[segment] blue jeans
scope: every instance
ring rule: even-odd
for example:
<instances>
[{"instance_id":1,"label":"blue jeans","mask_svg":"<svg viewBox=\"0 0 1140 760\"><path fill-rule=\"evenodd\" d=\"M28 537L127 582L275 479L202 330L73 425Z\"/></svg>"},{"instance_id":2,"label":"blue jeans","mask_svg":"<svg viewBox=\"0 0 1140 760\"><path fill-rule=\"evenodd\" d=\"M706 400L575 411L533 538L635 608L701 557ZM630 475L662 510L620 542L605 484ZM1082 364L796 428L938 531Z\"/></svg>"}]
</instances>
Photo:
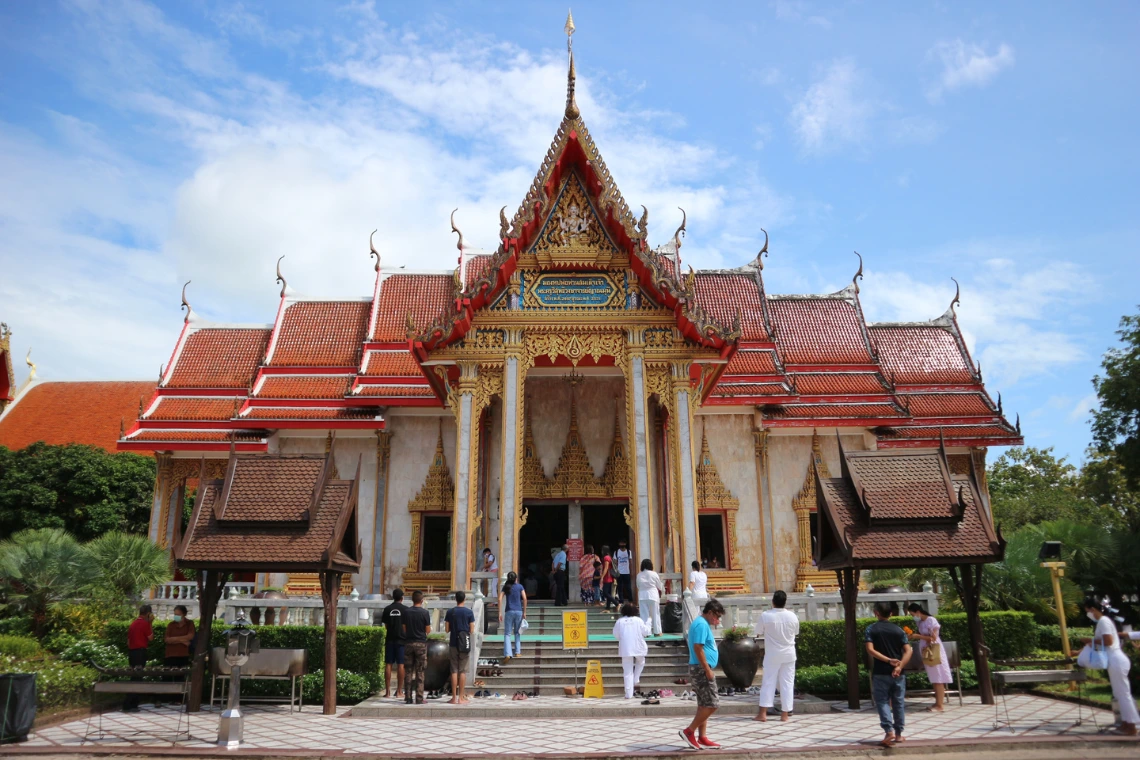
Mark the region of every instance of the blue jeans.
<instances>
[{"instance_id":1,"label":"blue jeans","mask_svg":"<svg viewBox=\"0 0 1140 760\"><path fill-rule=\"evenodd\" d=\"M904 704L906 685L905 675L897 678L890 675L875 674L872 678L872 690L882 729L886 733L891 733L897 736L902 736L905 724L905 708Z\"/></svg>"},{"instance_id":2,"label":"blue jeans","mask_svg":"<svg viewBox=\"0 0 1140 760\"><path fill-rule=\"evenodd\" d=\"M510 637L514 635L514 651L513 656L521 655L520 631L519 629L523 618L523 614L521 610L507 610L504 614L504 656L508 657L512 656Z\"/></svg>"}]
</instances>

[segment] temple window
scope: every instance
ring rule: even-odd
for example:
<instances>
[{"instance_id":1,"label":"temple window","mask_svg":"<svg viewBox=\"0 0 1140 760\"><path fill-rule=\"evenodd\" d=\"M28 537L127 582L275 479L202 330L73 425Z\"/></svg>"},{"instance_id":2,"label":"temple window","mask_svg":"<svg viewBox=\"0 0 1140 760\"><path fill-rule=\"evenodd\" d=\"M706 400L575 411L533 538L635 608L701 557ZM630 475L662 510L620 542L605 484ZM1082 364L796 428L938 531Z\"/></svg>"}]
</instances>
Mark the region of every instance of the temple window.
<instances>
[{"instance_id":1,"label":"temple window","mask_svg":"<svg viewBox=\"0 0 1140 760\"><path fill-rule=\"evenodd\" d=\"M422 519L422 549L420 565L421 572L445 572L450 570L451 558L450 554L452 518L450 514L423 514Z\"/></svg>"},{"instance_id":2,"label":"temple window","mask_svg":"<svg viewBox=\"0 0 1140 760\"><path fill-rule=\"evenodd\" d=\"M700 541L700 557L702 564L716 568L728 568L725 541L725 524L724 513L720 512L698 515L698 522Z\"/></svg>"}]
</instances>

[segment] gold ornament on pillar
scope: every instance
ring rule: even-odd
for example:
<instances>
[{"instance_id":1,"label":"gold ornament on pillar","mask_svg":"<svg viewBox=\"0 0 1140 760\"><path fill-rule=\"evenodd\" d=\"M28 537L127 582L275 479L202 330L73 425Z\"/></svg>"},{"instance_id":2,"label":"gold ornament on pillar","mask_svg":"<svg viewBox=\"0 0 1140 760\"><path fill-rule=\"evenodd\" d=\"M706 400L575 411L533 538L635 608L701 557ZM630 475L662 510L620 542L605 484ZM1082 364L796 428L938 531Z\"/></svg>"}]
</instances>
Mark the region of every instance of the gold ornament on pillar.
<instances>
[{"instance_id":1,"label":"gold ornament on pillar","mask_svg":"<svg viewBox=\"0 0 1140 760\"><path fill-rule=\"evenodd\" d=\"M810 522L811 516L817 509L817 478L826 479L831 477L822 456L820 439L817 432L813 431L809 464L801 490L793 499L792 505L797 521L799 560L797 566L795 591L804 592L809 584L816 590L837 590L838 583L834 572L824 572L814 569Z\"/></svg>"}]
</instances>

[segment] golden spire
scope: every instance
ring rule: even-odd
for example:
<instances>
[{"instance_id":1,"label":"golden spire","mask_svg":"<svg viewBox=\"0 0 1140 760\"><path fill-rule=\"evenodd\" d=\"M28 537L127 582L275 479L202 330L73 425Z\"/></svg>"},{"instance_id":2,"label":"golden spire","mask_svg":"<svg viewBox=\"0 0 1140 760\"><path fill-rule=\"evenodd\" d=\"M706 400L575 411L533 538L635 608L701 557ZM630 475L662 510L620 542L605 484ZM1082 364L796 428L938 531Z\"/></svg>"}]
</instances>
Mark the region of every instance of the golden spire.
<instances>
[{"instance_id":1,"label":"golden spire","mask_svg":"<svg viewBox=\"0 0 1140 760\"><path fill-rule=\"evenodd\" d=\"M575 30L572 14L569 10L564 30L567 36L567 45L569 66L568 71L568 78L567 99L565 113L567 119L576 119L581 115L576 103L575 94L576 70L572 50L572 36Z\"/></svg>"}]
</instances>

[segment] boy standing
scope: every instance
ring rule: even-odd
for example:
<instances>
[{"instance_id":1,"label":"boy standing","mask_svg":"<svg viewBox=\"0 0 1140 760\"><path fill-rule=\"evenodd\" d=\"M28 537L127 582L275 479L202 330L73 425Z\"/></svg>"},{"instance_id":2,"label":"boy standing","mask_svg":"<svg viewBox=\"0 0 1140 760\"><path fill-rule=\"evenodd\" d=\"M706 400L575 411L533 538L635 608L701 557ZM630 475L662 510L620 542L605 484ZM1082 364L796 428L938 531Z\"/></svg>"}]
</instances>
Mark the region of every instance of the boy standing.
<instances>
[{"instance_id":1,"label":"boy standing","mask_svg":"<svg viewBox=\"0 0 1140 760\"><path fill-rule=\"evenodd\" d=\"M386 626L385 649L385 699L391 695L390 689L393 682L393 670L396 670L395 689L395 698L400 699L405 678L405 649L403 635L403 614L407 608L402 604L403 592L399 587L392 591L393 602L384 609L378 622Z\"/></svg>"},{"instance_id":2,"label":"boy standing","mask_svg":"<svg viewBox=\"0 0 1140 760\"><path fill-rule=\"evenodd\" d=\"M905 722L905 679L903 669L911 655L912 649L903 629L890 622L891 606L890 602L877 602L874 606L877 621L868 626L865 633L866 649L872 658L872 691L885 735L880 745L888 747L904 740L903 733Z\"/></svg>"}]
</instances>

